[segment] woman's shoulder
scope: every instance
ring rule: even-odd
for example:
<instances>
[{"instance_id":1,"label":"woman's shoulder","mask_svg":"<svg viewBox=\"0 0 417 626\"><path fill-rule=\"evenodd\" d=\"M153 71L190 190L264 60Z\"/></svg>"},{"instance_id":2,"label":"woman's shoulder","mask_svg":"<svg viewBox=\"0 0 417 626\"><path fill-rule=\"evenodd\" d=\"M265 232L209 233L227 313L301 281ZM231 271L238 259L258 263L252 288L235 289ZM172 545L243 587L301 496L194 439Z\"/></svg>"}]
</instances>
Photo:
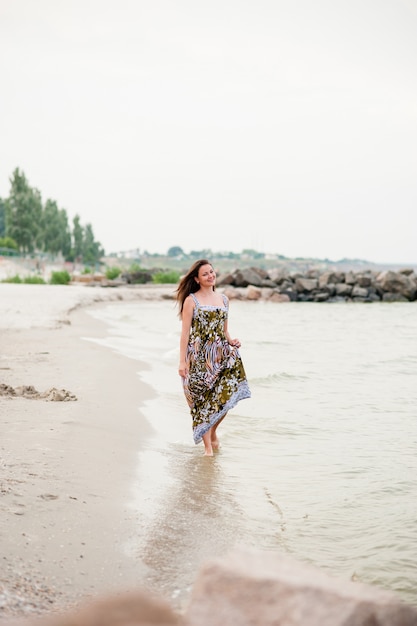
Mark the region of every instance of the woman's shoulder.
<instances>
[{"instance_id":1,"label":"woman's shoulder","mask_svg":"<svg viewBox=\"0 0 417 626\"><path fill-rule=\"evenodd\" d=\"M197 303L198 302L194 294L192 293L191 293L185 298L184 303L184 305L188 305L190 307L194 307Z\"/></svg>"},{"instance_id":2,"label":"woman's shoulder","mask_svg":"<svg viewBox=\"0 0 417 626\"><path fill-rule=\"evenodd\" d=\"M227 296L223 293L221 295L224 305L224 306L228 307L229 305L229 300Z\"/></svg>"}]
</instances>

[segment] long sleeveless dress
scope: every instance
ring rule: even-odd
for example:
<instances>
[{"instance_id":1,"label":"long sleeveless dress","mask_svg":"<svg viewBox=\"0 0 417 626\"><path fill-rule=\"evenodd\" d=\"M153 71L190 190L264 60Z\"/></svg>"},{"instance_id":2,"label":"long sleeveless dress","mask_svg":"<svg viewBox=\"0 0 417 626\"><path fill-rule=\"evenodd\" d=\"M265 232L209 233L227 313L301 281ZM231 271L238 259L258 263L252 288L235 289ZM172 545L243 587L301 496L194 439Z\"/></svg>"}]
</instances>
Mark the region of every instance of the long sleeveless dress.
<instances>
[{"instance_id":1,"label":"long sleeveless dress","mask_svg":"<svg viewBox=\"0 0 417 626\"><path fill-rule=\"evenodd\" d=\"M188 370L188 376L183 379L184 393L191 412L192 419L193 437L195 444L200 443L204 434L241 400L252 396L251 395L242 361L238 348L229 344L225 336L224 325L228 315L228 298L223 294L223 306L201 305L194 294L190 294L194 298L195 305L186 355L186 363Z\"/></svg>"}]
</instances>

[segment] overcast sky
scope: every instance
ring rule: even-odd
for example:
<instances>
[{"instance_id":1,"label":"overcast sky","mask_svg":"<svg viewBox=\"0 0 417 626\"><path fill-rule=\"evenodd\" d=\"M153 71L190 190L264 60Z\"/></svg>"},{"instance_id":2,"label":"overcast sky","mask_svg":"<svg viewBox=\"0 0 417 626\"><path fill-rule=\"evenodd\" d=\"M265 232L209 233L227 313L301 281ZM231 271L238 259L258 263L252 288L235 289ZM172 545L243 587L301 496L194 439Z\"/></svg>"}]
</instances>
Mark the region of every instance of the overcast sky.
<instances>
[{"instance_id":1,"label":"overcast sky","mask_svg":"<svg viewBox=\"0 0 417 626\"><path fill-rule=\"evenodd\" d=\"M90 223L107 253L135 248L164 253L173 245L190 250L239 251L249 247L267 253L337 259L345 257L392 263L417 263L417 0L72 0L0 0L0 197L8 197L10 176L17 166L25 172L30 184L40 190L44 201L51 197L73 218L78 213L83 224Z\"/></svg>"}]
</instances>

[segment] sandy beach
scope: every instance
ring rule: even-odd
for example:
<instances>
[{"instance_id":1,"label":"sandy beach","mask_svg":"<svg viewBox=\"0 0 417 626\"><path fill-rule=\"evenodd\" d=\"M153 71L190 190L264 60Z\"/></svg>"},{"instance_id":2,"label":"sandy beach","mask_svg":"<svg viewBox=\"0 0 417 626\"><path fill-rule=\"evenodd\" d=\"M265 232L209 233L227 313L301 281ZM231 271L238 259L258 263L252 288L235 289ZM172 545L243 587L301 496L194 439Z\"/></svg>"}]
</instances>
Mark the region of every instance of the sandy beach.
<instances>
[{"instance_id":1,"label":"sandy beach","mask_svg":"<svg viewBox=\"0 0 417 626\"><path fill-rule=\"evenodd\" d=\"M152 393L138 378L138 361L122 356L86 339L102 337L105 325L89 316L85 309L109 301L159 298L172 292L172 287L103 289L80 286L48 286L0 284L0 533L2 566L0 576L0 620L61 610L97 595L137 587L144 574L144 566L138 557L125 550L136 523L128 504L138 450L152 429L140 413L141 403Z\"/></svg>"}]
</instances>

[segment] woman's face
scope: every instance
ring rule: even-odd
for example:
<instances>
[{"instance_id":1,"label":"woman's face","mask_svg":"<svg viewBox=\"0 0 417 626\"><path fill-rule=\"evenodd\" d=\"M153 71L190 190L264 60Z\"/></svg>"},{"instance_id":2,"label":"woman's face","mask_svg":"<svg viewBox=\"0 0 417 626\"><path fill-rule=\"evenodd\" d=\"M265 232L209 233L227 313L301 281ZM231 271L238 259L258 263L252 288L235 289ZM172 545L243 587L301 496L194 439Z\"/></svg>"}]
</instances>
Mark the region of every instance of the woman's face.
<instances>
[{"instance_id":1,"label":"woman's face","mask_svg":"<svg viewBox=\"0 0 417 626\"><path fill-rule=\"evenodd\" d=\"M198 278L197 282L199 283L201 287L207 287L215 285L216 274L213 268L210 264L205 264L200 267L198 273Z\"/></svg>"}]
</instances>

